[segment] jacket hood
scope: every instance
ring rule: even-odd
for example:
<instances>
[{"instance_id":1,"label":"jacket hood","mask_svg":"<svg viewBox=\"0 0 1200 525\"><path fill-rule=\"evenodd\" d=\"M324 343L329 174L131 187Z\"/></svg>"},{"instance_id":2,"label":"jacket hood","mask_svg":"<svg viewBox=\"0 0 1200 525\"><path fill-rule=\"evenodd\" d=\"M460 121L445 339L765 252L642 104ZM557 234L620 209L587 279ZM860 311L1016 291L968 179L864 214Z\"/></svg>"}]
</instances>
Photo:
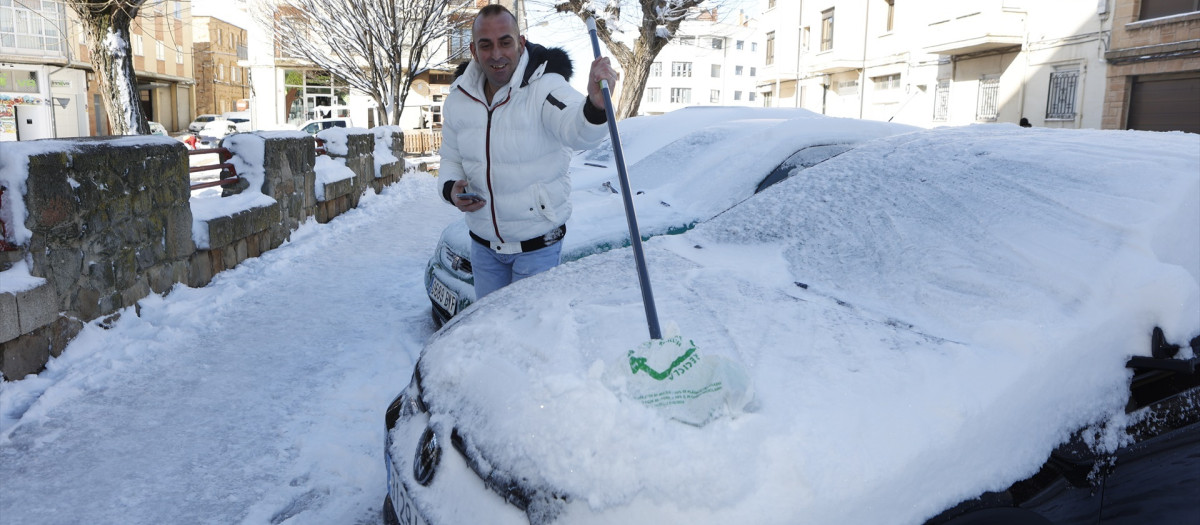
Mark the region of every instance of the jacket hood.
<instances>
[{"instance_id":1,"label":"jacket hood","mask_svg":"<svg viewBox=\"0 0 1200 525\"><path fill-rule=\"evenodd\" d=\"M557 47L549 48L526 41L525 52L528 56L528 62L522 77L521 87L525 87L545 63L545 73L557 73L569 82L573 73L573 64L568 54L564 49ZM458 65L455 74L455 80L461 77L475 61L471 60Z\"/></svg>"}]
</instances>

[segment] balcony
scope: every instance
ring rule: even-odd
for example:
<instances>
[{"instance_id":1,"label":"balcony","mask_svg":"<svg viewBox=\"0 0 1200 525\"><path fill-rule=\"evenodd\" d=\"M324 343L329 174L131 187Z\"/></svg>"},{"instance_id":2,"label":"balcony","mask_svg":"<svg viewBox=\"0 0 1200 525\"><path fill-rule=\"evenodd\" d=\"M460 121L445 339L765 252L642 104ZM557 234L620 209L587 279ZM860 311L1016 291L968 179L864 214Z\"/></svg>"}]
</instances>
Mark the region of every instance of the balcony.
<instances>
[{"instance_id":1,"label":"balcony","mask_svg":"<svg viewBox=\"0 0 1200 525\"><path fill-rule=\"evenodd\" d=\"M978 2L944 2L944 9L930 10L939 14L929 21L923 48L925 52L942 55L962 55L1022 46L1024 39L1024 20L1027 13L1012 0L990 0Z\"/></svg>"}]
</instances>

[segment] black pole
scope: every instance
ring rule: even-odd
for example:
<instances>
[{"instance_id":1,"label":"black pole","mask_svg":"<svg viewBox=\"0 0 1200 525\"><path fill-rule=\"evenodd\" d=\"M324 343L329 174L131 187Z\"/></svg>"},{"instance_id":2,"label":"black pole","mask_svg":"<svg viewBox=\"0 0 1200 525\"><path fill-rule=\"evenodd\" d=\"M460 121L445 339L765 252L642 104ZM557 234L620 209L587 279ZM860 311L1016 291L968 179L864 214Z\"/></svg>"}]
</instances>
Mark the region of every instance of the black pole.
<instances>
[{"instance_id":1,"label":"black pole","mask_svg":"<svg viewBox=\"0 0 1200 525\"><path fill-rule=\"evenodd\" d=\"M647 270L630 187L609 88L607 80L602 80L601 85L604 100L608 127L616 162L626 216L645 310L651 340L661 340L662 336ZM601 53L594 18L588 18L586 22L595 57L600 59Z\"/></svg>"}]
</instances>

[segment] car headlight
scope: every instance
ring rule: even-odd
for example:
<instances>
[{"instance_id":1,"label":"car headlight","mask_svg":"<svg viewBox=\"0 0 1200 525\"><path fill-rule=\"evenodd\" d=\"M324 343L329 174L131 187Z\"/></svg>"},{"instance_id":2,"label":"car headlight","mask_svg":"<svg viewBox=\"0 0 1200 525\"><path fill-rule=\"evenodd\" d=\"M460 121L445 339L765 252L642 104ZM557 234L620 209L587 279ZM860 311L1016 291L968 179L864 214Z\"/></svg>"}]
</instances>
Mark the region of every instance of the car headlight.
<instances>
[{"instance_id":1,"label":"car headlight","mask_svg":"<svg viewBox=\"0 0 1200 525\"><path fill-rule=\"evenodd\" d=\"M437 435L431 427L427 427L419 440L413 463L413 479L423 486L428 486L433 478L441 456L441 448Z\"/></svg>"}]
</instances>

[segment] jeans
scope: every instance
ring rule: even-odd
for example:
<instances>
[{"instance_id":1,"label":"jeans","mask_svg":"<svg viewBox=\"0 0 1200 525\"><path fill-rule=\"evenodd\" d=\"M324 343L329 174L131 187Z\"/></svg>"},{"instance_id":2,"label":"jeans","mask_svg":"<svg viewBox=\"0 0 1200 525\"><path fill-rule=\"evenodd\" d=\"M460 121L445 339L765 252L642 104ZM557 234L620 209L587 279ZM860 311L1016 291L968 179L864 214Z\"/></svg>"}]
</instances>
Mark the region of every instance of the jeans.
<instances>
[{"instance_id":1,"label":"jeans","mask_svg":"<svg viewBox=\"0 0 1200 525\"><path fill-rule=\"evenodd\" d=\"M533 251L514 254L501 254L477 242L471 242L471 261L476 299L478 301L488 294L513 282L547 270L559 264L562 244L561 242Z\"/></svg>"}]
</instances>

